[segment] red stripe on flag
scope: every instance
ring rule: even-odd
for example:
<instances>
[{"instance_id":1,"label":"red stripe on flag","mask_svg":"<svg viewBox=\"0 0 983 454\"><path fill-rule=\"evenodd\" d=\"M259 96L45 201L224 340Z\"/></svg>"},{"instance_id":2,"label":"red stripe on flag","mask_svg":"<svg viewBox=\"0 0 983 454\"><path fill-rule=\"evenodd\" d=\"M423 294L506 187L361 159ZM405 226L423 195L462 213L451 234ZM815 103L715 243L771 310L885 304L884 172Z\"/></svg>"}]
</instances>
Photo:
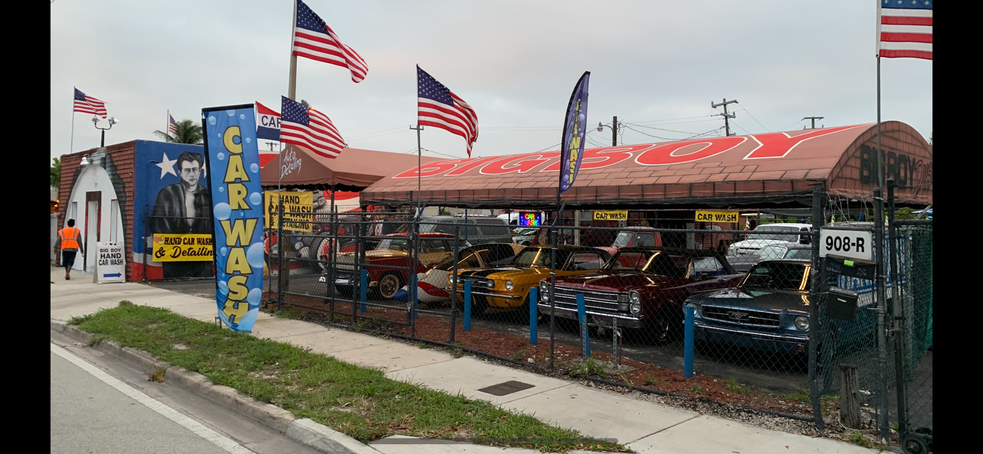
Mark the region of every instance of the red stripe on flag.
<instances>
[{"instance_id":1,"label":"red stripe on flag","mask_svg":"<svg viewBox=\"0 0 983 454\"><path fill-rule=\"evenodd\" d=\"M888 50L882 49L878 52L880 57L889 58L916 58L932 60L932 52L926 51L904 50Z\"/></svg>"},{"instance_id":2,"label":"red stripe on flag","mask_svg":"<svg viewBox=\"0 0 983 454\"><path fill-rule=\"evenodd\" d=\"M881 42L901 42L924 43L933 43L933 35L929 34L915 33L895 33L881 32Z\"/></svg>"},{"instance_id":3,"label":"red stripe on flag","mask_svg":"<svg viewBox=\"0 0 983 454\"><path fill-rule=\"evenodd\" d=\"M881 23L884 25L902 25L925 26L932 26L933 17L914 17L892 16L881 16Z\"/></svg>"}]
</instances>

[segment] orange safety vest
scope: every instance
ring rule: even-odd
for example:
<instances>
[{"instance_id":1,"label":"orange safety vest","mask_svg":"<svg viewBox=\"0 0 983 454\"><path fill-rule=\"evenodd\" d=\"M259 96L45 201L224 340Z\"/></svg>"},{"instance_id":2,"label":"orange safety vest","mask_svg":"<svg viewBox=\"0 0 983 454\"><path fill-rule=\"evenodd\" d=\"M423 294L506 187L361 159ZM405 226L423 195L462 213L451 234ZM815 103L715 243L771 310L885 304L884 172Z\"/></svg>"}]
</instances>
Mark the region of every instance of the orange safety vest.
<instances>
[{"instance_id":1,"label":"orange safety vest","mask_svg":"<svg viewBox=\"0 0 983 454\"><path fill-rule=\"evenodd\" d=\"M61 250L78 250L80 246L76 238L80 237L80 230L75 227L67 227L58 231L61 242Z\"/></svg>"}]
</instances>

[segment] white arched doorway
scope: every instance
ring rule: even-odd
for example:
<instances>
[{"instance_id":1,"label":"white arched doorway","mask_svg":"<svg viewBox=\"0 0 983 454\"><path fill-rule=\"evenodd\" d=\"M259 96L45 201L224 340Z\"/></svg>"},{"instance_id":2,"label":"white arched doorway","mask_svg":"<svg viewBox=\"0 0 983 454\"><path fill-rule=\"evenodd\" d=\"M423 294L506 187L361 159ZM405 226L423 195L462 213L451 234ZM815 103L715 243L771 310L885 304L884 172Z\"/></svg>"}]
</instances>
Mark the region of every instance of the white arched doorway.
<instances>
[{"instance_id":1,"label":"white arched doorway","mask_svg":"<svg viewBox=\"0 0 983 454\"><path fill-rule=\"evenodd\" d=\"M92 272L95 265L97 243L124 243L123 225L118 198L108 172L101 165L91 164L83 168L72 189L65 211L65 219L61 228L67 226L68 219L75 219L77 227L82 230L84 254L77 256L72 270Z\"/></svg>"}]
</instances>

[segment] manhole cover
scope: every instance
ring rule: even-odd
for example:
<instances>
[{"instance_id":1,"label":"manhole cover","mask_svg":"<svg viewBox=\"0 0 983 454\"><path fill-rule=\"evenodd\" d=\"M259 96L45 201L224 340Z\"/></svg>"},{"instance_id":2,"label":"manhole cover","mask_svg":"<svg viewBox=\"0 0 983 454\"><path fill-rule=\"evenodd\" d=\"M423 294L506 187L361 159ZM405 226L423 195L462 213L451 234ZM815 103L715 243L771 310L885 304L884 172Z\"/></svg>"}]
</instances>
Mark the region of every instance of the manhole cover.
<instances>
[{"instance_id":1,"label":"manhole cover","mask_svg":"<svg viewBox=\"0 0 983 454\"><path fill-rule=\"evenodd\" d=\"M497 396L502 396L506 395L534 387L534 385L529 384L517 381L508 381L477 390L483 392Z\"/></svg>"}]
</instances>

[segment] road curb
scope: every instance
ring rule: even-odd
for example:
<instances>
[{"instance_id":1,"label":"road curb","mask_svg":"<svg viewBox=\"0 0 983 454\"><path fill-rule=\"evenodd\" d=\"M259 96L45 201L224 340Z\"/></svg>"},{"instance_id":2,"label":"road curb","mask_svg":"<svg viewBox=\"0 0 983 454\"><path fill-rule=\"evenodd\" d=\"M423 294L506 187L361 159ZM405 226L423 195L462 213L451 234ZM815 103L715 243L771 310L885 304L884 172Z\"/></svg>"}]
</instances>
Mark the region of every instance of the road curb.
<instances>
[{"instance_id":1,"label":"road curb","mask_svg":"<svg viewBox=\"0 0 983 454\"><path fill-rule=\"evenodd\" d=\"M237 391L233 388L215 384L205 376L158 360L146 352L128 347L123 347L112 341L99 342L94 345L90 345L94 336L71 325L52 320L50 325L52 331L58 332L94 349L112 356L146 373L149 377L154 374L164 372L160 377L179 387L203 397L217 404L258 421L262 424L277 431L298 442L323 452L334 454L345 452L353 454L380 454L377 450L346 435L307 418L298 419L290 412L274 405L258 401Z\"/></svg>"}]
</instances>

